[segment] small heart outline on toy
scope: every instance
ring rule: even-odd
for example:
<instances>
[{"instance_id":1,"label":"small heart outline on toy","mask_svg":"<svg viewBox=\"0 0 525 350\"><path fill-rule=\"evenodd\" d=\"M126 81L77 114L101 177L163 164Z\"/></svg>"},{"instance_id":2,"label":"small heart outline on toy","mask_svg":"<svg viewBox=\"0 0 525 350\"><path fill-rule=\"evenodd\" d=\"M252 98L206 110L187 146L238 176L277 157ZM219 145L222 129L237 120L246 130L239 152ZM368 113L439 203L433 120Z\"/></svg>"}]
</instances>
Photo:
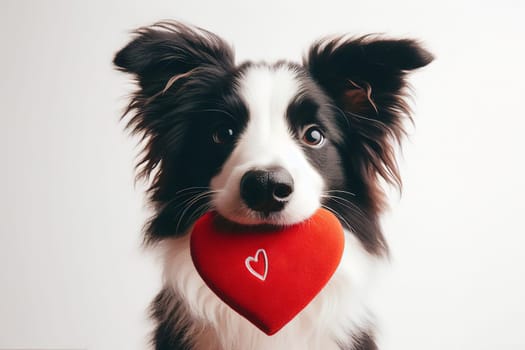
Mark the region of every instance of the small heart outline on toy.
<instances>
[{"instance_id":1,"label":"small heart outline on toy","mask_svg":"<svg viewBox=\"0 0 525 350\"><path fill-rule=\"evenodd\" d=\"M264 282L266 280L268 272L268 266L269 266L267 253L263 248L257 250L254 256L248 256L245 260L245 265L248 271L255 277ZM264 273L262 274L257 271L252 267L252 263L258 263L259 261L259 255L262 255L264 264Z\"/></svg>"}]
</instances>

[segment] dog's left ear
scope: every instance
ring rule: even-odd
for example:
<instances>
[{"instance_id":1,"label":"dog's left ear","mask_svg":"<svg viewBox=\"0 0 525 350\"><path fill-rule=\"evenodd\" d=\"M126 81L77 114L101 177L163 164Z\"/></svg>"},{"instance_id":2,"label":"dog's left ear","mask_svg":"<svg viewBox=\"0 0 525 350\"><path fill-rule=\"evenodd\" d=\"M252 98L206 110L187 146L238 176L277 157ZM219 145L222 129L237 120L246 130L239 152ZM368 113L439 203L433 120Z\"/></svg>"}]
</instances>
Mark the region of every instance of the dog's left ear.
<instances>
[{"instance_id":1,"label":"dog's left ear","mask_svg":"<svg viewBox=\"0 0 525 350\"><path fill-rule=\"evenodd\" d=\"M369 179L378 174L391 183L400 184L394 157L392 141L398 141L403 133L403 117L409 115L410 109L405 101L406 73L429 64L434 57L414 40L391 40L368 36L364 37L351 39L339 38L324 40L315 43L310 49L304 64L314 79L334 101L339 109L344 112L352 133L354 149L352 155L356 155L356 150L361 156L361 162L355 166L368 174Z\"/></svg>"},{"instance_id":2,"label":"dog's left ear","mask_svg":"<svg viewBox=\"0 0 525 350\"><path fill-rule=\"evenodd\" d=\"M396 40L376 39L366 36L361 38L346 40L339 38L315 43L310 49L305 65L316 80L337 102L342 104L347 111L355 113L372 113L378 115L387 108L396 107L391 104L396 102L394 96L399 94L405 86L404 78L407 72L425 66L433 60L433 56L415 41L411 40Z\"/></svg>"}]
</instances>

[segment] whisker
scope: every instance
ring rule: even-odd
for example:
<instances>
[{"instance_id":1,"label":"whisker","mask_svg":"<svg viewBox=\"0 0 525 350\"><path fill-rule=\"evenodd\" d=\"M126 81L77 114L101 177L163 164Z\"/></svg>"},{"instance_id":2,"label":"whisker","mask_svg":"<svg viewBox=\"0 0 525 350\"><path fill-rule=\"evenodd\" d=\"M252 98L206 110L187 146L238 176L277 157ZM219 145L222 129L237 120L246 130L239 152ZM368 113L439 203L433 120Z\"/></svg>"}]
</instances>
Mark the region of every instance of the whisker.
<instances>
[{"instance_id":1,"label":"whisker","mask_svg":"<svg viewBox=\"0 0 525 350\"><path fill-rule=\"evenodd\" d=\"M200 205L200 206L196 208L190 216L188 221L192 222L200 217L205 213L210 210L212 206L211 205L211 204L207 202Z\"/></svg>"},{"instance_id":2,"label":"whisker","mask_svg":"<svg viewBox=\"0 0 525 350\"><path fill-rule=\"evenodd\" d=\"M209 191L202 191L205 190L209 190L209 187L190 187L182 189L176 192L174 197L167 202L161 208L165 208L177 201L182 201L176 205L175 208L179 207L182 205L184 205L193 198L193 196L200 194L198 193L211 192ZM220 191L210 191L214 193L219 192ZM189 197L185 199L184 200L185 197Z\"/></svg>"},{"instance_id":3,"label":"whisker","mask_svg":"<svg viewBox=\"0 0 525 350\"><path fill-rule=\"evenodd\" d=\"M355 193L343 190L327 190L323 192L327 193L336 192L350 194L348 195L355 196L357 195Z\"/></svg>"},{"instance_id":4,"label":"whisker","mask_svg":"<svg viewBox=\"0 0 525 350\"><path fill-rule=\"evenodd\" d=\"M322 194L321 196L322 198L335 199L339 199L349 203L352 205L356 205L353 202L346 198L334 195L328 195Z\"/></svg>"},{"instance_id":5,"label":"whisker","mask_svg":"<svg viewBox=\"0 0 525 350\"><path fill-rule=\"evenodd\" d=\"M352 231L356 231L353 228L343 216L336 210L327 205L320 205L324 208L330 211L331 212L341 221Z\"/></svg>"},{"instance_id":6,"label":"whisker","mask_svg":"<svg viewBox=\"0 0 525 350\"><path fill-rule=\"evenodd\" d=\"M339 204L344 206L362 216L364 216L365 215L361 209L354 203L348 199L346 198L334 195L330 195L322 194L321 197L326 198L327 198L334 201ZM349 204L347 204L343 203L345 202Z\"/></svg>"},{"instance_id":7,"label":"whisker","mask_svg":"<svg viewBox=\"0 0 525 350\"><path fill-rule=\"evenodd\" d=\"M193 200L197 195L201 194L201 192L197 193L187 193L183 196L178 196L170 200L164 207L170 206L171 205L175 202L179 202L172 208L174 209L187 205L187 203ZM188 197L187 198L183 200L184 197Z\"/></svg>"},{"instance_id":8,"label":"whisker","mask_svg":"<svg viewBox=\"0 0 525 350\"><path fill-rule=\"evenodd\" d=\"M333 200L341 205L346 207L347 208L354 210L356 210L359 214L363 214L361 210L354 204L352 202L348 201L346 201L352 205L349 205L334 197L332 197Z\"/></svg>"},{"instance_id":9,"label":"whisker","mask_svg":"<svg viewBox=\"0 0 525 350\"><path fill-rule=\"evenodd\" d=\"M178 232L181 223L182 223L183 219L188 211L189 210L197 203L202 200L206 199L208 197L212 197L210 196L218 191L207 191L202 193L192 196L189 201L187 199L184 203L188 203L186 207L182 212L177 223L175 230ZM180 204L176 206L179 208ZM192 216L195 213L193 212Z\"/></svg>"},{"instance_id":10,"label":"whisker","mask_svg":"<svg viewBox=\"0 0 525 350\"><path fill-rule=\"evenodd\" d=\"M195 196L188 204L189 208L190 207L201 199L207 197L207 196L211 196L214 192L215 191L207 191L209 192L202 193L198 195Z\"/></svg>"},{"instance_id":11,"label":"whisker","mask_svg":"<svg viewBox=\"0 0 525 350\"><path fill-rule=\"evenodd\" d=\"M205 189L207 190L210 188L208 187L201 186L203 187L196 186L192 186L194 187L188 187L180 190L175 193L177 194L192 190L196 191L197 190L201 190Z\"/></svg>"}]
</instances>

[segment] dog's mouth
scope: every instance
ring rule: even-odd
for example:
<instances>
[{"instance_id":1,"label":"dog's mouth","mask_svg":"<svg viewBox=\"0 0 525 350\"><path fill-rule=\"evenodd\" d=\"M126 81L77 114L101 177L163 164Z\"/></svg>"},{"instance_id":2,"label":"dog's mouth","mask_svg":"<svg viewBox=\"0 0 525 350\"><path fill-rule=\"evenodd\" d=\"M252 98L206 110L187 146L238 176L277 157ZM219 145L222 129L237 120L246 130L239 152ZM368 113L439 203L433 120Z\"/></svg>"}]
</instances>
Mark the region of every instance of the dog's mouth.
<instances>
[{"instance_id":1,"label":"dog's mouth","mask_svg":"<svg viewBox=\"0 0 525 350\"><path fill-rule=\"evenodd\" d=\"M291 225L293 224L286 224L270 221L265 221L263 220L259 223L249 223L239 222L228 218L215 211L213 213L214 217L214 221L216 225L222 229L226 230L230 232L239 232L248 230L261 232L268 231L275 231ZM269 215L264 217L269 218Z\"/></svg>"},{"instance_id":2,"label":"dog's mouth","mask_svg":"<svg viewBox=\"0 0 525 350\"><path fill-rule=\"evenodd\" d=\"M309 219L317 211L315 210L305 215L297 216L289 215L283 211L266 213L249 210L243 210L240 207L237 211L224 213L220 210L214 209L217 220L221 225L226 225L232 228L245 228L259 230L274 230L285 227L293 226Z\"/></svg>"}]
</instances>

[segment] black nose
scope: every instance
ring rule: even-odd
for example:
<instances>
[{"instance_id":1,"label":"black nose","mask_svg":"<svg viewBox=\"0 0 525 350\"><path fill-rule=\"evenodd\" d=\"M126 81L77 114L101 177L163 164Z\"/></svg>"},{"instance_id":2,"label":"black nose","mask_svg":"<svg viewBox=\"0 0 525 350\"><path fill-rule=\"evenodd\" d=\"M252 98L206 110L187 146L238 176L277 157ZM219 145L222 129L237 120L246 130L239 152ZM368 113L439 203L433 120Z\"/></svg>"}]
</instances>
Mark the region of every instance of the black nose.
<instances>
[{"instance_id":1,"label":"black nose","mask_svg":"<svg viewBox=\"0 0 525 350\"><path fill-rule=\"evenodd\" d=\"M283 168L279 167L263 170L251 170L245 173L240 182L240 189L241 197L248 207L256 211L262 212L266 214L282 210L292 195L293 189L293 179L289 172Z\"/></svg>"}]
</instances>

